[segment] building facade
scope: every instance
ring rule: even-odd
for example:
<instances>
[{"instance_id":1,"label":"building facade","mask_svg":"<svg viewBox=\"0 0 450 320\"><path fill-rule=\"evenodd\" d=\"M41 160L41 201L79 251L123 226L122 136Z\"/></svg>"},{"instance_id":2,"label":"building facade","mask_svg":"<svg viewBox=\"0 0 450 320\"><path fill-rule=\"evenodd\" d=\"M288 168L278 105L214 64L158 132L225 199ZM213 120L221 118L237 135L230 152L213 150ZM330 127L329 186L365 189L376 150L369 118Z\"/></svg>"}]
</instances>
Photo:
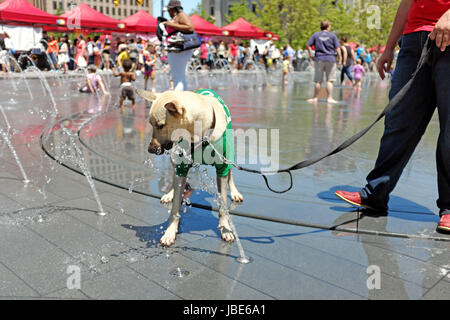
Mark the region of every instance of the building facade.
<instances>
[{"instance_id":1,"label":"building facade","mask_svg":"<svg viewBox=\"0 0 450 320\"><path fill-rule=\"evenodd\" d=\"M152 14L153 12L153 0L143 0L142 6L137 4L136 0L119 0L119 5L117 8L114 4L114 0L27 0L35 6L51 14L57 14L66 12L82 3L86 3L94 9L114 19L123 19L133 14L142 9L143 9Z\"/></svg>"},{"instance_id":2,"label":"building facade","mask_svg":"<svg viewBox=\"0 0 450 320\"><path fill-rule=\"evenodd\" d=\"M226 15L230 13L230 8L234 2L239 2L242 0L202 0L202 6L207 15L211 17L215 20L215 25L222 27L229 23L226 19ZM249 9L255 12L257 8L260 4L259 0L247 0Z\"/></svg>"}]
</instances>

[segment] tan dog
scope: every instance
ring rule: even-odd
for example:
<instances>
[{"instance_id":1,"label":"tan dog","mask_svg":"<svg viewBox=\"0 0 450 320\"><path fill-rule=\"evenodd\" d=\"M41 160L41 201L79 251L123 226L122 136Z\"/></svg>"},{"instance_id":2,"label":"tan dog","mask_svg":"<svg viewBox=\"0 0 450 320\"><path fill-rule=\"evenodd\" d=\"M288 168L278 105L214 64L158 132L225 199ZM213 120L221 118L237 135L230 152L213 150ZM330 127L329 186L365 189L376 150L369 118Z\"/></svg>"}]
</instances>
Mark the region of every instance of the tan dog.
<instances>
[{"instance_id":1,"label":"tan dog","mask_svg":"<svg viewBox=\"0 0 450 320\"><path fill-rule=\"evenodd\" d=\"M191 144L200 141L208 132L212 132L209 137L210 141L214 141L223 135L227 127L227 115L222 105L216 98L187 91L170 91L157 95L151 92L138 89L137 93L145 99L152 102L149 121L153 128L153 135L148 149L150 153L159 155L172 148L174 144L178 142L180 137L176 135L181 129L189 134ZM173 189L161 198L162 203L173 203L168 227L160 241L163 246L171 246L175 241L180 217L179 212L186 183L186 178L177 176L174 169ZM218 191L222 199L219 211L219 227L223 241L232 242L235 238L231 230L227 214L227 194L229 185L232 202L240 202L244 199L235 186L231 170L226 177L217 177ZM195 128L199 127L201 123L201 138Z\"/></svg>"}]
</instances>

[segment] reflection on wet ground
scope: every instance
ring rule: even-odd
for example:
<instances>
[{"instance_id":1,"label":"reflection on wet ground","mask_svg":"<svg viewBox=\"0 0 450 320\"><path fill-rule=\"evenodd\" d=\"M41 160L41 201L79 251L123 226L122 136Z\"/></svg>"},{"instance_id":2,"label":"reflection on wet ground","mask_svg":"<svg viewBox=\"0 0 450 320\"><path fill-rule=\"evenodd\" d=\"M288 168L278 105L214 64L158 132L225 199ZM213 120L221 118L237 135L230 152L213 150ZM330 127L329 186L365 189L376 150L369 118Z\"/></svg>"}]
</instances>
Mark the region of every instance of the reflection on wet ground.
<instances>
[{"instance_id":1,"label":"reflection on wet ground","mask_svg":"<svg viewBox=\"0 0 450 320\"><path fill-rule=\"evenodd\" d=\"M439 125L436 115L392 195L388 217L375 217L348 206L334 197L336 189L358 190L364 183L366 175L374 164L383 127L382 122L349 149L294 174L294 188L286 194L278 195L266 190L262 177L234 170L235 182L246 199L242 205L232 207L233 218L244 247L255 262L243 267L234 261L238 254L236 248L222 243L217 228L217 219L210 208L215 206L212 195L205 192L199 175L192 175L189 180L195 191L183 212L179 238L175 247L166 251L159 247L158 240L167 224L168 210L147 195L157 198L167 192L171 183L171 165L167 156L156 157L147 153L151 130L147 117L150 105L139 98L136 110L118 108L118 81L109 75L103 75L112 95L106 98L78 93L81 77L48 79L60 114L43 141L45 150L68 167L80 171L78 165L61 157L69 138L63 132L63 128L75 134L91 174L97 181L100 197L109 214L102 220L95 216L95 200L84 178L70 171L59 172L64 169L45 156L39 145L39 136L51 121L52 103L40 79L26 79L33 93L32 102L21 78L1 80L0 101L13 127L12 140L33 184L24 189L18 180L20 176L4 143L0 144L0 155L4 160L1 179L6 182L0 191L0 197L5 200L1 209L0 224L6 243L14 238L10 228L26 227L25 243L39 233L59 246L69 258L54 257L61 268L69 262L80 263L88 268L86 288L72 298L102 297L108 277L130 283L137 280L131 275L137 272L156 280L165 290L153 288L154 298L196 297L187 283L174 283L154 267L165 266L166 270L187 269L187 279L203 280L214 273L215 281L197 297L236 298L287 298L287 291L293 294L290 298L412 298L431 297L448 298L448 249L450 236L437 233L435 229L439 219L435 202L437 195L434 155ZM212 87L230 107L234 129L268 131L268 148L259 146L259 141L248 141L247 148L255 148L277 167L285 167L327 152L371 123L386 105L389 80L380 81L373 75L369 75L361 93L354 92L350 86L336 86L334 96L340 103L334 106L320 101L315 105L305 102L313 93L312 74L292 74L288 86L278 86L278 74L189 75L191 88ZM383 281L381 290L367 289L367 266L380 266ZM31 277L27 280L38 294L60 292L64 285L44 284L42 279ZM286 174L269 177L272 188L285 189L290 182ZM167 89L167 80L162 74L155 83L159 91ZM245 167L254 168L268 167L268 163L250 163L247 151ZM78 248L67 242L87 235ZM83 225L93 226L96 236L89 236ZM271 129L279 131L279 141L271 140ZM271 275L275 282L268 281L255 274ZM298 281L299 288L290 288L289 279ZM277 265L282 265L285 275L276 273ZM127 291L130 296L138 296L139 289ZM0 268L10 262L0 257ZM103 243L100 249L91 248L93 243ZM279 147L279 156L269 150ZM205 167L210 175L214 176L213 168ZM4 257L16 258L6 250ZM142 86L142 78L136 86Z\"/></svg>"}]
</instances>

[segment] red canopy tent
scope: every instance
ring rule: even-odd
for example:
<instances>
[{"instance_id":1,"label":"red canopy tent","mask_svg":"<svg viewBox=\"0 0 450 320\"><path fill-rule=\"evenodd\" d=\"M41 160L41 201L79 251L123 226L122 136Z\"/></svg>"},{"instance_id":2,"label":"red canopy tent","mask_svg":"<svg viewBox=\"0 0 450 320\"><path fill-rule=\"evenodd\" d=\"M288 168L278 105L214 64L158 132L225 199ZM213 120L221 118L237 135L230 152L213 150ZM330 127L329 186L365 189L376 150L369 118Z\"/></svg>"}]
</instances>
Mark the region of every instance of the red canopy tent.
<instances>
[{"instance_id":1,"label":"red canopy tent","mask_svg":"<svg viewBox=\"0 0 450 320\"><path fill-rule=\"evenodd\" d=\"M125 31L125 24L115 19L109 17L95 10L88 5L83 3L77 7L65 13L60 16L67 19L67 28L70 29L96 30L100 29L102 30L121 31Z\"/></svg>"},{"instance_id":2,"label":"red canopy tent","mask_svg":"<svg viewBox=\"0 0 450 320\"><path fill-rule=\"evenodd\" d=\"M223 35L223 30L196 14L195 14L191 16L192 23L193 21L195 31L200 35L219 36Z\"/></svg>"},{"instance_id":3,"label":"red canopy tent","mask_svg":"<svg viewBox=\"0 0 450 320\"><path fill-rule=\"evenodd\" d=\"M270 39L275 35L251 24L243 18L240 18L235 21L223 27L222 30L228 32L230 36L238 37L242 38L261 39Z\"/></svg>"},{"instance_id":4,"label":"red canopy tent","mask_svg":"<svg viewBox=\"0 0 450 320\"><path fill-rule=\"evenodd\" d=\"M5 24L9 24L46 25L65 25L65 20L60 17L52 15L39 9L35 7L26 0L6 0L0 4L0 23Z\"/></svg>"},{"instance_id":5,"label":"red canopy tent","mask_svg":"<svg viewBox=\"0 0 450 320\"><path fill-rule=\"evenodd\" d=\"M142 9L130 16L124 19L120 20L123 23L127 25L126 30L129 32L153 33L156 33L157 19Z\"/></svg>"}]
</instances>

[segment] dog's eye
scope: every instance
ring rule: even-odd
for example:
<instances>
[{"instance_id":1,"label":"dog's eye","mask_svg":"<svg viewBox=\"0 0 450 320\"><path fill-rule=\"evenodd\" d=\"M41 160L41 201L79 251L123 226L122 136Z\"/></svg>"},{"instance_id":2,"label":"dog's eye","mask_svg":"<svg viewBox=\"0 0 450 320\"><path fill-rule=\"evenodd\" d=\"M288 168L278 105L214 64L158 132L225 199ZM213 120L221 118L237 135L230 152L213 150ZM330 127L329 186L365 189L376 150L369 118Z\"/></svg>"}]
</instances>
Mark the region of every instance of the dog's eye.
<instances>
[{"instance_id":1,"label":"dog's eye","mask_svg":"<svg viewBox=\"0 0 450 320\"><path fill-rule=\"evenodd\" d=\"M164 125L156 125L156 129L161 130L163 129Z\"/></svg>"}]
</instances>

